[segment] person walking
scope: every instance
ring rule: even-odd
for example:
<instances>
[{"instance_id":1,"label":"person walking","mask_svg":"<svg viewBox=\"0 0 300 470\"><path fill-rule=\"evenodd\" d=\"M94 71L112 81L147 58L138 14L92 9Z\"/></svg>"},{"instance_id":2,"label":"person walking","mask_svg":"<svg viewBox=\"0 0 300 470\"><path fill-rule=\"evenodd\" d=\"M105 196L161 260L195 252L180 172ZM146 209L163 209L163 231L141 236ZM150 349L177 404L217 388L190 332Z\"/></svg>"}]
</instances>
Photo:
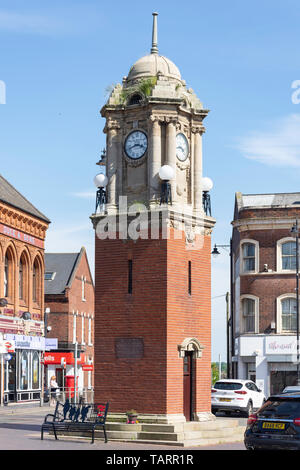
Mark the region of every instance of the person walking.
<instances>
[{"instance_id":1,"label":"person walking","mask_svg":"<svg viewBox=\"0 0 300 470\"><path fill-rule=\"evenodd\" d=\"M51 399L50 404L54 406L56 402L57 393L59 390L58 384L56 380L56 376L54 374L51 378L50 383L50 387Z\"/></svg>"}]
</instances>

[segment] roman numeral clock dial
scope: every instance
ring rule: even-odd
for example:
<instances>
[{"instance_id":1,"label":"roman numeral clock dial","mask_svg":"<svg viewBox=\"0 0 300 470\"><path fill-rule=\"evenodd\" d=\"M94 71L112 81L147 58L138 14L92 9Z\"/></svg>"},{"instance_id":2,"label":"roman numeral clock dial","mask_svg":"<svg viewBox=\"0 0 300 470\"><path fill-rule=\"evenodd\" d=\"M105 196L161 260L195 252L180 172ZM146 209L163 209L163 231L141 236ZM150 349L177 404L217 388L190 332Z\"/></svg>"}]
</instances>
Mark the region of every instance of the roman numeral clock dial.
<instances>
[{"instance_id":1,"label":"roman numeral clock dial","mask_svg":"<svg viewBox=\"0 0 300 470\"><path fill-rule=\"evenodd\" d=\"M180 133L176 135L176 155L178 159L179 160L183 162L184 161L187 159L189 152L189 148L187 139L184 134Z\"/></svg>"},{"instance_id":2,"label":"roman numeral clock dial","mask_svg":"<svg viewBox=\"0 0 300 470\"><path fill-rule=\"evenodd\" d=\"M138 130L130 133L127 137L125 141L124 148L126 155L130 158L135 160L140 158L146 153L148 145L148 140L146 134L143 132Z\"/></svg>"}]
</instances>

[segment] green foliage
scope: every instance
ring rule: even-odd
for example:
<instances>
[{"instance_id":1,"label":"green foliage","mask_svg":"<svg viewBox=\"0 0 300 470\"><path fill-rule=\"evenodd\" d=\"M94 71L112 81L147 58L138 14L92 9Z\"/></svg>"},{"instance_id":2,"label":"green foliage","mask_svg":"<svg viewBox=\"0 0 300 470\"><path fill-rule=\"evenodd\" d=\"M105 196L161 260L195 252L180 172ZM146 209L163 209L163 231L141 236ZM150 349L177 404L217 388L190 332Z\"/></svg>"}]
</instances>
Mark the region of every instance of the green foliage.
<instances>
[{"instance_id":1,"label":"green foliage","mask_svg":"<svg viewBox=\"0 0 300 470\"><path fill-rule=\"evenodd\" d=\"M138 90L145 96L150 96L153 88L156 85L157 81L157 77L154 76L147 79L143 79L139 82L138 86Z\"/></svg>"},{"instance_id":2,"label":"green foliage","mask_svg":"<svg viewBox=\"0 0 300 470\"><path fill-rule=\"evenodd\" d=\"M223 378L226 378L227 376L227 364L224 362L221 363L221 377L219 377L219 363L217 362L212 362L211 365L211 377L212 385L217 381Z\"/></svg>"}]
</instances>

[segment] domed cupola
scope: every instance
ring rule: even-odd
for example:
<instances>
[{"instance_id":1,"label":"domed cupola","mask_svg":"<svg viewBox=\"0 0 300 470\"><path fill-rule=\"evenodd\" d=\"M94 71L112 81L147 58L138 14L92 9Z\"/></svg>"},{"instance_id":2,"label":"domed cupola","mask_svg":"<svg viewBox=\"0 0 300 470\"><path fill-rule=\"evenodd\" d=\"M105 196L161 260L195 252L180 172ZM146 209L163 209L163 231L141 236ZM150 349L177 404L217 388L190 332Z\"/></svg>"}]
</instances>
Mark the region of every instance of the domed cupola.
<instances>
[{"instance_id":1,"label":"domed cupola","mask_svg":"<svg viewBox=\"0 0 300 470\"><path fill-rule=\"evenodd\" d=\"M157 13L153 13L152 45L150 54L144 56L137 60L131 68L127 77L126 84L130 86L133 83L140 79L159 76L164 77L170 80L175 80L181 82L181 76L180 72L178 68L171 60L164 56L158 55L157 38Z\"/></svg>"}]
</instances>

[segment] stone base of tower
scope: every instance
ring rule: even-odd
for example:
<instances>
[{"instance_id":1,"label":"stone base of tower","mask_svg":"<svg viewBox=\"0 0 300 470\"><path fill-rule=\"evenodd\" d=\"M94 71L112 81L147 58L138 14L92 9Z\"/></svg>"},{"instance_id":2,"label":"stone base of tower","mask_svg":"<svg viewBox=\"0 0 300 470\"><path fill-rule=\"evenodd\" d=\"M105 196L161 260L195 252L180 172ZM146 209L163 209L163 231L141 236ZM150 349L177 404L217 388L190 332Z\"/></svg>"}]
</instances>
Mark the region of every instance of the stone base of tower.
<instances>
[{"instance_id":1,"label":"stone base of tower","mask_svg":"<svg viewBox=\"0 0 300 470\"><path fill-rule=\"evenodd\" d=\"M138 414L138 421L142 423L155 424L172 424L185 423L187 418L182 414ZM204 422L213 421L217 418L210 412L200 412L194 414L193 422ZM108 421L117 422L123 422L127 419L126 414L122 413L108 413Z\"/></svg>"}]
</instances>

